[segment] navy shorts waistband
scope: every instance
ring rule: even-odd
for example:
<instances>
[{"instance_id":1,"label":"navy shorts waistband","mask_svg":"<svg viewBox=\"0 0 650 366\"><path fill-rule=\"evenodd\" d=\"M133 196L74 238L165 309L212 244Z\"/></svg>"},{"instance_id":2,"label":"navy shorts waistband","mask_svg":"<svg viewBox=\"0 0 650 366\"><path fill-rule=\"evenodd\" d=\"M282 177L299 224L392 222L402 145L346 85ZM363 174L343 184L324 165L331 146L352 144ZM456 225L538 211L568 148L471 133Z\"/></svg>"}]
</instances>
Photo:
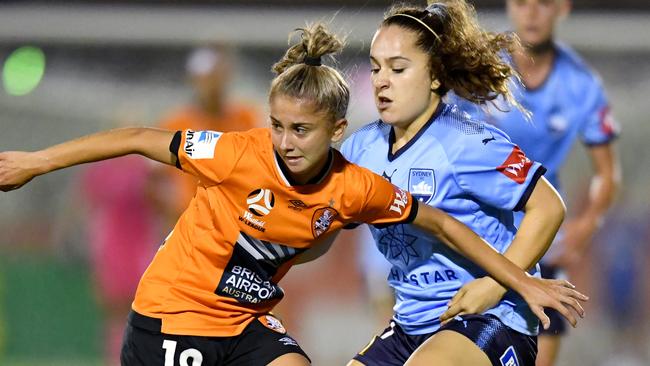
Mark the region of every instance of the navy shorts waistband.
<instances>
[{"instance_id":1,"label":"navy shorts waistband","mask_svg":"<svg viewBox=\"0 0 650 366\"><path fill-rule=\"evenodd\" d=\"M131 310L128 316L128 323L133 326L139 328L154 332L161 332L162 324L162 319L154 318L142 315L133 310Z\"/></svg>"}]
</instances>

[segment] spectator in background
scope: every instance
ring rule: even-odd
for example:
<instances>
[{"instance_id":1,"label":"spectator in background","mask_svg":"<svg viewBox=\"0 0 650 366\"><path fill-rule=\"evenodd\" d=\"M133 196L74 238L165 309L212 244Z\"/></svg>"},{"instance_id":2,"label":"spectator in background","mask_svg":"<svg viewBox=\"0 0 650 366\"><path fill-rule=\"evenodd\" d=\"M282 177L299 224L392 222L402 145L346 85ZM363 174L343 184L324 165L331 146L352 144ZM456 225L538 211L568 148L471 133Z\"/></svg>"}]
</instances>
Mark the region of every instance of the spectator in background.
<instances>
[{"instance_id":1,"label":"spectator in background","mask_svg":"<svg viewBox=\"0 0 650 366\"><path fill-rule=\"evenodd\" d=\"M194 99L191 103L181 106L164 118L159 127L171 130L182 130L186 129L201 130L211 130L225 132L247 130L261 125L261 120L256 107L251 104L232 101L230 95L231 80L234 73L235 57L233 49L227 44L214 44L209 46L194 49L189 55L186 62L186 72L194 94ZM188 174L183 174L176 169L164 166L157 166L153 176L153 199L160 212L165 216L165 221L171 226L186 207L193 196L196 189L196 178Z\"/></svg>"},{"instance_id":2,"label":"spectator in background","mask_svg":"<svg viewBox=\"0 0 650 366\"><path fill-rule=\"evenodd\" d=\"M521 79L513 82L518 89L514 94L518 101L532 112L532 120L516 109L504 114L508 107L501 106L485 109L455 100L465 109L472 112L477 118L489 121L508 134L512 140L533 160L541 162L548 170L547 177L556 188L560 189L559 172L574 145L579 141L586 147L593 169L587 206L564 223L553 245L541 262L542 276L546 278L564 277L564 271L576 267L591 244L593 235L602 224L606 212L613 200L620 184L620 165L614 142L620 130L611 113L609 103L599 76L570 47L555 41L555 30L559 21L570 13L571 0L507 0L507 10L515 32L521 40L522 46L510 54L504 54L505 59L519 71ZM566 323L556 313L549 311L552 323L551 328L540 333L537 366L550 366L554 364L559 350L561 336L566 333Z\"/></svg>"}]
</instances>

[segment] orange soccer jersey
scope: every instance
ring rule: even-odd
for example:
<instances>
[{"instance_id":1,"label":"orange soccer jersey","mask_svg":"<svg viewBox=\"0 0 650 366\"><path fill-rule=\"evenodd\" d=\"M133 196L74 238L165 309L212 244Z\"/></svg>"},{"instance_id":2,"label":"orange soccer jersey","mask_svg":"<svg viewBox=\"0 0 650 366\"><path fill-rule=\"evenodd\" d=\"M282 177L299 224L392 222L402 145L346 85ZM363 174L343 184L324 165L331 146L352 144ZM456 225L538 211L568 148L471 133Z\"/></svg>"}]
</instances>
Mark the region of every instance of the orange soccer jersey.
<instances>
[{"instance_id":1,"label":"orange soccer jersey","mask_svg":"<svg viewBox=\"0 0 650 366\"><path fill-rule=\"evenodd\" d=\"M253 106L242 104L238 104L232 103L225 106L223 113L218 117L209 114L197 106L191 105L178 109L162 122L159 127L173 131L189 129L196 130L213 130L225 132L238 131L242 131L261 126L261 118ZM197 180L193 176L182 174L170 167L163 167L166 174L165 179L170 179L180 189L176 193L174 205L176 209L177 214L183 211L187 206L196 191Z\"/></svg>"},{"instance_id":2,"label":"orange soccer jersey","mask_svg":"<svg viewBox=\"0 0 650 366\"><path fill-rule=\"evenodd\" d=\"M268 313L283 296L283 291L277 284L301 252L324 241L333 239L333 234L349 223L362 222L381 224L407 221L415 212L410 194L369 171L346 161L337 150L331 149L329 168L318 183L292 186L282 172L281 163L274 153L269 128L237 133L185 130L182 135L178 151L180 168L200 178L196 194L140 281L133 307L136 312L151 317L162 319L162 332L170 334L209 336L230 336L239 334L254 318Z\"/></svg>"}]
</instances>

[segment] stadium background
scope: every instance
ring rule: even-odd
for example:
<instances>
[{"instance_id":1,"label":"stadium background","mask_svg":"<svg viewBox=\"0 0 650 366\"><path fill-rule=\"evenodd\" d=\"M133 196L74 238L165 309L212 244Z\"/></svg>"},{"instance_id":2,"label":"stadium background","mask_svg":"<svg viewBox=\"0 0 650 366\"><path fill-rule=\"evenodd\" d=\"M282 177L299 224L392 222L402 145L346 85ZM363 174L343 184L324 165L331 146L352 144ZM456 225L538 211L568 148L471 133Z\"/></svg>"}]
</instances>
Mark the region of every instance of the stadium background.
<instances>
[{"instance_id":1,"label":"stadium background","mask_svg":"<svg viewBox=\"0 0 650 366\"><path fill-rule=\"evenodd\" d=\"M226 41L239 47L235 95L264 106L271 64L283 54L288 32L310 20L333 20L333 28L347 35L349 44L340 65L353 82L350 131L375 117L368 84L367 54L369 41L388 1L302 1L298 7L291 1L149 1L3 1L0 5L0 60L3 66L4 91L0 91L0 150L36 149L110 126L118 113L126 113L139 124L154 125L166 111L191 97L184 75L185 56L193 46L210 41ZM578 49L604 79L616 117L624 129L618 145L624 169L624 187L606 225L595 240L594 249L573 278L593 299L587 306L587 315L563 347L560 365L650 365L650 277L645 262L650 256L650 150L647 146L650 139L650 21L650 3L644 0L574 0L574 13L560 28L559 37ZM83 220L70 223L78 196L72 181L79 167L41 177L19 191L0 195L0 365L99 365L101 349L99 314L89 279ZM316 365L341 365L365 344L377 327L368 313L356 260L355 243L341 243L318 262L293 269L281 284L287 291L287 322ZM570 210L577 210L585 196L589 163L582 149L575 150L566 169L563 181ZM7 67L11 54L24 45L42 48L46 63L42 80L37 66ZM502 0L475 1L481 19L490 29L507 30ZM36 88L21 96L6 80L29 84L31 78Z\"/></svg>"}]
</instances>

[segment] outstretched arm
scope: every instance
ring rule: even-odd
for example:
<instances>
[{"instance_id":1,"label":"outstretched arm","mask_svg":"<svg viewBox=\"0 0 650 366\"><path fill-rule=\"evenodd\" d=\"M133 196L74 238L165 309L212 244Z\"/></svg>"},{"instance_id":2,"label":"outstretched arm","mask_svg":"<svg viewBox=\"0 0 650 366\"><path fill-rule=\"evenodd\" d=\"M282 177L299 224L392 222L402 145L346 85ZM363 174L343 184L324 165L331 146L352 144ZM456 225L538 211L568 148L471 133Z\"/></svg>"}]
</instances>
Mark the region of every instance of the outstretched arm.
<instances>
[{"instance_id":1,"label":"outstretched arm","mask_svg":"<svg viewBox=\"0 0 650 366\"><path fill-rule=\"evenodd\" d=\"M515 238L503 255L520 268L526 270L532 268L546 252L556 234L565 214L565 207L561 198L554 188L542 177L537 183L524 208L525 214ZM441 320L446 321L458 315L481 313L497 304L508 290L490 277L484 277L464 285L456 294L449 304L448 310L441 316ZM563 281L547 281L552 285L560 286L566 282Z\"/></svg>"},{"instance_id":2,"label":"outstretched arm","mask_svg":"<svg viewBox=\"0 0 650 366\"><path fill-rule=\"evenodd\" d=\"M135 153L166 164L172 165L176 164L176 158L168 149L175 132L145 127L141 128L127 128L117 129L101 132L65 142L36 152L25 152L13 151L0 153L0 190L7 191L19 188L35 177L52 171L83 163L92 162Z\"/></svg>"},{"instance_id":3,"label":"outstretched arm","mask_svg":"<svg viewBox=\"0 0 650 366\"><path fill-rule=\"evenodd\" d=\"M576 319L564 304L567 304L582 315L583 311L576 299L586 300L585 296L570 288L553 286L551 284L539 281L529 276L519 267L501 255L473 232L466 226L444 212L426 205L421 205L413 224L431 233L453 249L480 266L501 284L519 293L529 305L531 309L542 322L545 329L551 323L543 311L543 307L550 307L557 310L570 321L572 325L576 325Z\"/></svg>"}]
</instances>

